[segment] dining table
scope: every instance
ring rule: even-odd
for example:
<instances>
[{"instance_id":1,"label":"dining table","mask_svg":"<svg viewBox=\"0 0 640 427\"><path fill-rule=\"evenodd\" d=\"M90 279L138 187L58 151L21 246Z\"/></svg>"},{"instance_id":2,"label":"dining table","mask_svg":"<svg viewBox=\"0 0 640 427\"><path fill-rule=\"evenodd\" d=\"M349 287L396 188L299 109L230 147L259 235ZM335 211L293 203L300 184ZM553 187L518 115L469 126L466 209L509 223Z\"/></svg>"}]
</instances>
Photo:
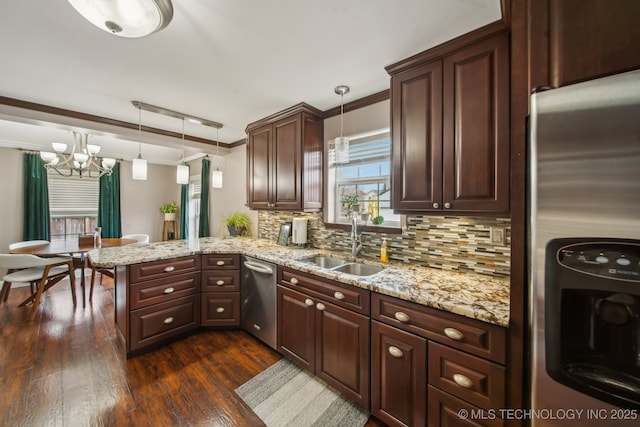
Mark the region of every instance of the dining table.
<instances>
[{"instance_id":1,"label":"dining table","mask_svg":"<svg viewBox=\"0 0 640 427\"><path fill-rule=\"evenodd\" d=\"M93 242L85 244L78 239L60 240L42 244L22 247L11 250L10 253L15 254L30 254L43 257L62 256L73 256L77 258L77 262L73 262L81 271L82 305L86 307L85 292L85 269L88 265L88 260L87 253L92 250L107 247L115 247L138 243L137 239L113 238L101 238L101 245L95 245Z\"/></svg>"}]
</instances>

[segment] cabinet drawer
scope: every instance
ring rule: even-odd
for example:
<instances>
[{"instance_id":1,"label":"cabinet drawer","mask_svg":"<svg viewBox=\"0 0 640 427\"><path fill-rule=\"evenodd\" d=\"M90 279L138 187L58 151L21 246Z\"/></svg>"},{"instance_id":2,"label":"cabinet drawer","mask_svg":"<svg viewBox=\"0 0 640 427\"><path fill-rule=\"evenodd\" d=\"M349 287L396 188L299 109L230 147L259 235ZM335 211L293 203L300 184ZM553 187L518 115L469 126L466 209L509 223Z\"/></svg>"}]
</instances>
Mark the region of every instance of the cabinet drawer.
<instances>
[{"instance_id":1,"label":"cabinet drawer","mask_svg":"<svg viewBox=\"0 0 640 427\"><path fill-rule=\"evenodd\" d=\"M321 298L328 302L347 308L360 313L368 315L370 311L370 293L368 290L347 285L292 270L281 268L279 271L279 282L283 285L309 294L315 297Z\"/></svg>"},{"instance_id":2,"label":"cabinet drawer","mask_svg":"<svg viewBox=\"0 0 640 427\"><path fill-rule=\"evenodd\" d=\"M430 341L428 345L428 380L429 384L482 408L503 408L505 401L505 368L500 365Z\"/></svg>"},{"instance_id":3,"label":"cabinet drawer","mask_svg":"<svg viewBox=\"0 0 640 427\"><path fill-rule=\"evenodd\" d=\"M506 358L506 332L505 328L413 303L373 292L371 314L372 318L427 338L503 364Z\"/></svg>"},{"instance_id":4,"label":"cabinet drawer","mask_svg":"<svg viewBox=\"0 0 640 427\"><path fill-rule=\"evenodd\" d=\"M130 344L130 351L137 350L152 345L197 328L200 323L200 299L198 295L190 295L176 300L147 307L137 310L131 311L130 334L131 339Z\"/></svg>"},{"instance_id":5,"label":"cabinet drawer","mask_svg":"<svg viewBox=\"0 0 640 427\"><path fill-rule=\"evenodd\" d=\"M200 275L197 273L189 273L180 275L173 275L160 279L132 284L129 289L130 305L130 309L137 309L163 302L175 300L175 299L200 292Z\"/></svg>"},{"instance_id":6,"label":"cabinet drawer","mask_svg":"<svg viewBox=\"0 0 640 427\"><path fill-rule=\"evenodd\" d=\"M497 408L486 409L482 410L466 402L439 390L429 385L428 390L428 427L450 426L455 427L477 427L481 426L492 427L500 427L505 425L504 421L499 417L500 414ZM458 416L465 413L466 417Z\"/></svg>"},{"instance_id":7,"label":"cabinet drawer","mask_svg":"<svg viewBox=\"0 0 640 427\"><path fill-rule=\"evenodd\" d=\"M239 270L202 270L202 292L240 292L240 274Z\"/></svg>"},{"instance_id":8,"label":"cabinet drawer","mask_svg":"<svg viewBox=\"0 0 640 427\"><path fill-rule=\"evenodd\" d=\"M201 311L202 313L201 326L240 326L240 296L239 292L210 292L208 293L203 293L201 297Z\"/></svg>"},{"instance_id":9,"label":"cabinet drawer","mask_svg":"<svg viewBox=\"0 0 640 427\"><path fill-rule=\"evenodd\" d=\"M129 272L129 283L133 284L140 281L162 278L169 274L173 275L178 274L193 272L200 270L200 256L186 257L136 264L130 267Z\"/></svg>"},{"instance_id":10,"label":"cabinet drawer","mask_svg":"<svg viewBox=\"0 0 640 427\"><path fill-rule=\"evenodd\" d=\"M240 269L240 259L239 255L235 254L210 254L208 255L202 255L202 269Z\"/></svg>"}]
</instances>

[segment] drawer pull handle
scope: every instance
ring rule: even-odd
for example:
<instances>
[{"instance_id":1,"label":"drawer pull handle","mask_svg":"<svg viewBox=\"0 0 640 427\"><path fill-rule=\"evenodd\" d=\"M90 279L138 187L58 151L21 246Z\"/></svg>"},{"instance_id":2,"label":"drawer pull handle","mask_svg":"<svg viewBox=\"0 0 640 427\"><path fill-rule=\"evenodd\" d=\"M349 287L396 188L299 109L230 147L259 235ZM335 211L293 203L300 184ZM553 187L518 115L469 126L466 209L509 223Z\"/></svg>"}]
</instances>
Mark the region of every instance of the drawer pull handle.
<instances>
[{"instance_id":1,"label":"drawer pull handle","mask_svg":"<svg viewBox=\"0 0 640 427\"><path fill-rule=\"evenodd\" d=\"M297 285L299 282L297 278L293 277L290 279L290 283L294 285Z\"/></svg>"},{"instance_id":2,"label":"drawer pull handle","mask_svg":"<svg viewBox=\"0 0 640 427\"><path fill-rule=\"evenodd\" d=\"M217 286L221 286L225 284L225 281L223 280L218 280L216 283Z\"/></svg>"},{"instance_id":3,"label":"drawer pull handle","mask_svg":"<svg viewBox=\"0 0 640 427\"><path fill-rule=\"evenodd\" d=\"M166 294L170 294L174 292L176 290L172 287L169 287L163 290L165 291L162 291Z\"/></svg>"},{"instance_id":4,"label":"drawer pull handle","mask_svg":"<svg viewBox=\"0 0 640 427\"><path fill-rule=\"evenodd\" d=\"M215 263L219 266L221 266L225 265L225 261L221 260L220 260Z\"/></svg>"},{"instance_id":5,"label":"drawer pull handle","mask_svg":"<svg viewBox=\"0 0 640 427\"><path fill-rule=\"evenodd\" d=\"M445 209L449 209L451 208L451 204L449 202L445 202L447 203L444 203L444 207Z\"/></svg>"},{"instance_id":6,"label":"drawer pull handle","mask_svg":"<svg viewBox=\"0 0 640 427\"><path fill-rule=\"evenodd\" d=\"M458 341L462 341L464 338L464 334L460 331L454 328L452 328L448 327L444 329L444 334L449 338Z\"/></svg>"},{"instance_id":7,"label":"drawer pull handle","mask_svg":"<svg viewBox=\"0 0 640 427\"><path fill-rule=\"evenodd\" d=\"M461 387L469 389L473 387L473 383L471 379L462 374L454 374L453 377L454 382Z\"/></svg>"},{"instance_id":8,"label":"drawer pull handle","mask_svg":"<svg viewBox=\"0 0 640 427\"><path fill-rule=\"evenodd\" d=\"M216 307L216 312L219 313L223 313L225 311L224 307L218 307L217 309Z\"/></svg>"},{"instance_id":9,"label":"drawer pull handle","mask_svg":"<svg viewBox=\"0 0 640 427\"><path fill-rule=\"evenodd\" d=\"M164 272L171 272L175 270L175 266L168 266L164 268Z\"/></svg>"},{"instance_id":10,"label":"drawer pull handle","mask_svg":"<svg viewBox=\"0 0 640 427\"><path fill-rule=\"evenodd\" d=\"M396 312L394 315L395 319L399 321L404 323L409 322L410 318L406 313L400 312Z\"/></svg>"},{"instance_id":11,"label":"drawer pull handle","mask_svg":"<svg viewBox=\"0 0 640 427\"><path fill-rule=\"evenodd\" d=\"M343 300L345 299L345 295L341 292L337 291L334 294L334 298L339 300Z\"/></svg>"},{"instance_id":12,"label":"drawer pull handle","mask_svg":"<svg viewBox=\"0 0 640 427\"><path fill-rule=\"evenodd\" d=\"M402 350L397 347L394 346L390 346L388 349L389 354L394 357L399 358L404 356Z\"/></svg>"},{"instance_id":13,"label":"drawer pull handle","mask_svg":"<svg viewBox=\"0 0 640 427\"><path fill-rule=\"evenodd\" d=\"M321 311L324 311L326 308L326 306L322 303L317 303L316 308Z\"/></svg>"},{"instance_id":14,"label":"drawer pull handle","mask_svg":"<svg viewBox=\"0 0 640 427\"><path fill-rule=\"evenodd\" d=\"M174 322L174 318L172 317L168 317L164 319L163 323L166 324L170 324Z\"/></svg>"},{"instance_id":15,"label":"drawer pull handle","mask_svg":"<svg viewBox=\"0 0 640 427\"><path fill-rule=\"evenodd\" d=\"M308 306L314 306L314 304L313 300L312 300L308 298L305 300L305 304Z\"/></svg>"}]
</instances>

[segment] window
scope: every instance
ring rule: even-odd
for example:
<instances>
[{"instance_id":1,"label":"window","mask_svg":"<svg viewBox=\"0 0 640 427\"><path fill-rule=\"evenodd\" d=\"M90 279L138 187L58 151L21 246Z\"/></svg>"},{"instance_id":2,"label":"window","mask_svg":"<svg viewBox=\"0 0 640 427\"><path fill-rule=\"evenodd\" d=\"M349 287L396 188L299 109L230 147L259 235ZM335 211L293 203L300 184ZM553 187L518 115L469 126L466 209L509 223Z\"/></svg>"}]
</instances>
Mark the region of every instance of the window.
<instances>
[{"instance_id":1,"label":"window","mask_svg":"<svg viewBox=\"0 0 640 427\"><path fill-rule=\"evenodd\" d=\"M341 165L334 164L335 154L333 150L329 151L327 222L334 223L349 223L348 210L357 211L363 214L371 214L366 225L372 225L373 219L380 216L384 218L384 222L380 225L387 227L400 227L400 215L394 214L391 205L391 188L390 184L391 168L391 139L389 130L383 130L349 137L349 163ZM354 210L349 206L352 202L357 203Z\"/></svg>"},{"instance_id":2,"label":"window","mask_svg":"<svg viewBox=\"0 0 640 427\"><path fill-rule=\"evenodd\" d=\"M99 188L99 179L81 178L75 175L70 177L59 175L54 171L49 173L48 180L51 240L72 240L85 233L92 233L97 223Z\"/></svg>"}]
</instances>

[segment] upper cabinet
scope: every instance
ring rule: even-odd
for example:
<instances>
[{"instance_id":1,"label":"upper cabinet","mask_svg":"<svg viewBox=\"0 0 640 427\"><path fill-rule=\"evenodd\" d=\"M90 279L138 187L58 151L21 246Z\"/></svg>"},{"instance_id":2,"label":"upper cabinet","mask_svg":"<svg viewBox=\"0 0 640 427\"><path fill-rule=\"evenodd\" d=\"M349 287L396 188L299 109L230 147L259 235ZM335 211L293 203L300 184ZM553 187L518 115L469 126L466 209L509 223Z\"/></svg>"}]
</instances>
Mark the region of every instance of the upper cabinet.
<instances>
[{"instance_id":1,"label":"upper cabinet","mask_svg":"<svg viewBox=\"0 0 640 427\"><path fill-rule=\"evenodd\" d=\"M393 208L398 213L508 213L510 168L509 139L509 37L503 28L490 26L388 67L391 78L391 97L393 156Z\"/></svg>"},{"instance_id":2,"label":"upper cabinet","mask_svg":"<svg viewBox=\"0 0 640 427\"><path fill-rule=\"evenodd\" d=\"M530 16L529 23L531 58L531 73L532 87L547 85L557 87L621 72L640 68L640 26L637 21L640 14L640 2L636 0L569 0L535 1L529 0L528 4Z\"/></svg>"},{"instance_id":3,"label":"upper cabinet","mask_svg":"<svg viewBox=\"0 0 640 427\"><path fill-rule=\"evenodd\" d=\"M302 103L288 109L248 125L246 131L248 136L247 157L247 192L248 204L251 209L282 210L316 211L322 209L323 128L321 116L322 112L306 104Z\"/></svg>"}]
</instances>

